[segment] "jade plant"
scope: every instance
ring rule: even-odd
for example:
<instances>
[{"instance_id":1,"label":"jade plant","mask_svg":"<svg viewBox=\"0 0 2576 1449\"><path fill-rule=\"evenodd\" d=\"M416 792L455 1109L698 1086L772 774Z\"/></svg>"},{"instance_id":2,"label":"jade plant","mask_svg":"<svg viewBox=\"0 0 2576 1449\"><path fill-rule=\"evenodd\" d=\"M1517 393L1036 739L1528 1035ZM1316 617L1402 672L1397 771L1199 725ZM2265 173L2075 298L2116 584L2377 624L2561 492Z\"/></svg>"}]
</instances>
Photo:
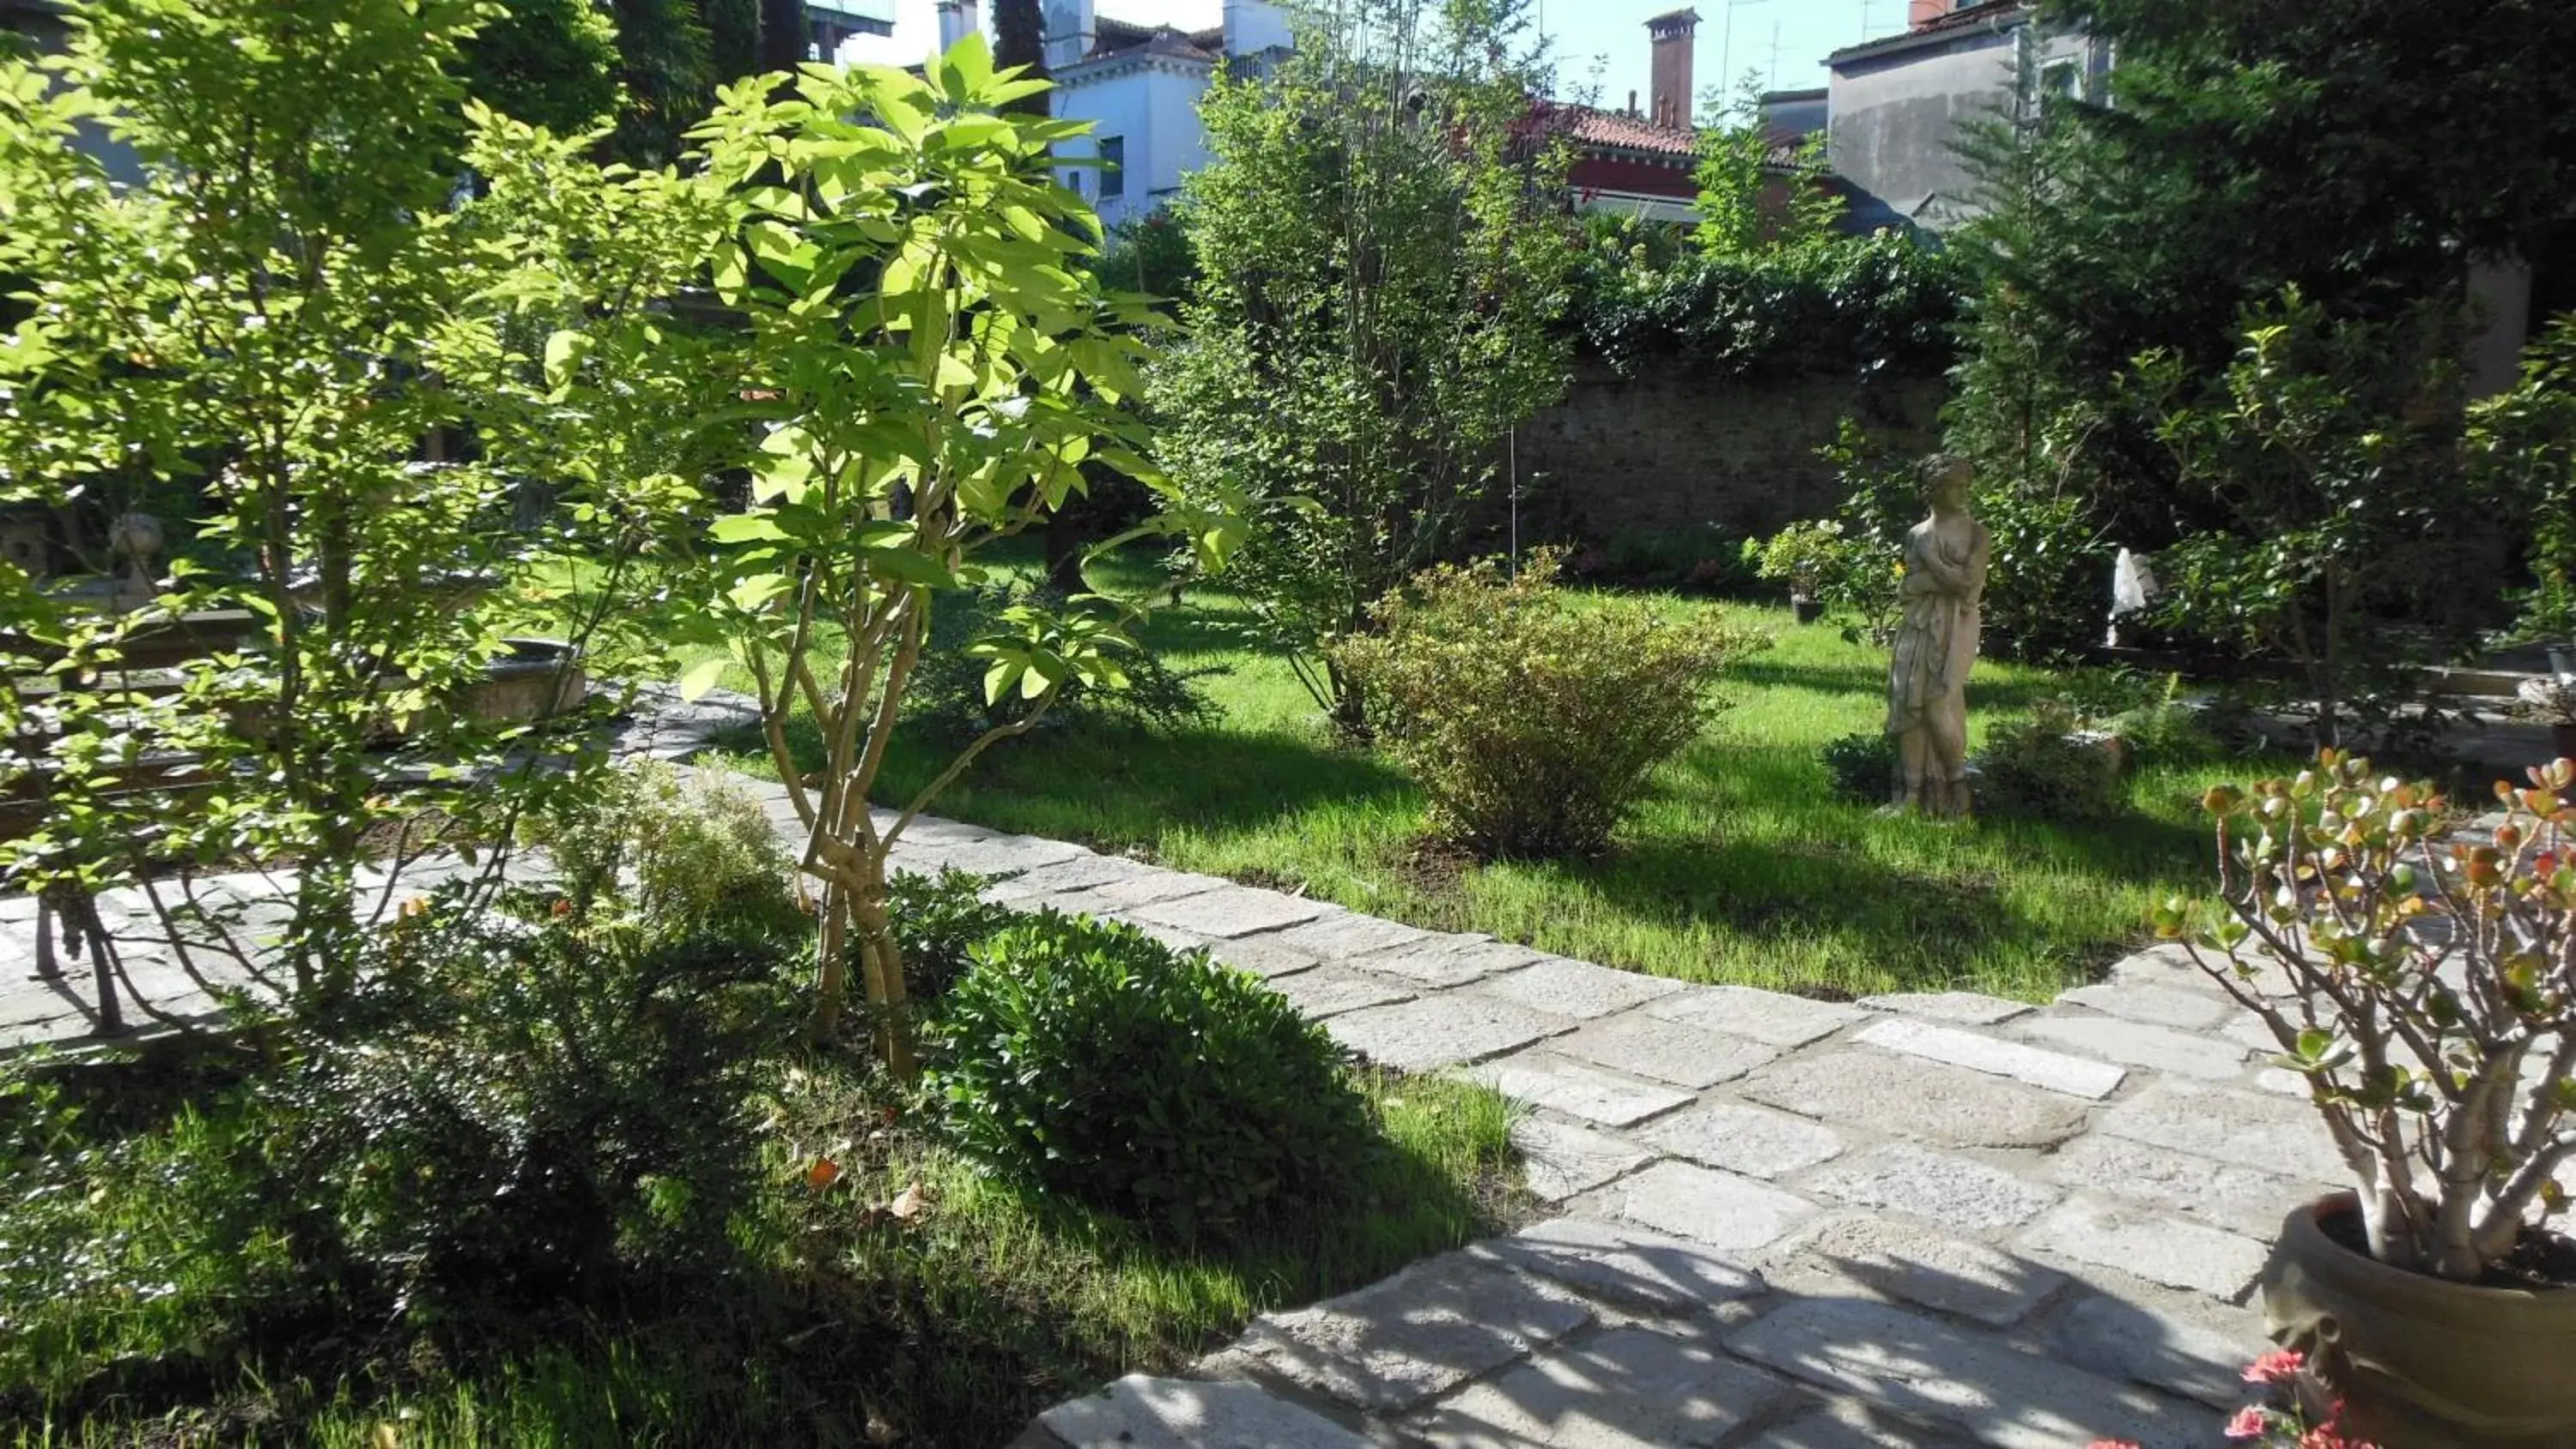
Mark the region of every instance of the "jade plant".
<instances>
[{"instance_id":1,"label":"jade plant","mask_svg":"<svg viewBox=\"0 0 2576 1449\"><path fill-rule=\"evenodd\" d=\"M2576 1151L2576 810L2561 797L2576 775L2568 758L2529 771L2529 788L2496 785L2505 816L2490 837L2459 830L2432 786L2374 774L2368 761L2327 751L2296 778L2212 789L2203 803L2216 821L2222 902L2196 933L2193 908L2175 900L2157 914L2158 933L2184 942L2194 961L2270 1030L2285 1066L2301 1074L2353 1178L2371 1256L2394 1267L2463 1282L2484 1278L2567 1205L2561 1174Z\"/></svg>"}]
</instances>

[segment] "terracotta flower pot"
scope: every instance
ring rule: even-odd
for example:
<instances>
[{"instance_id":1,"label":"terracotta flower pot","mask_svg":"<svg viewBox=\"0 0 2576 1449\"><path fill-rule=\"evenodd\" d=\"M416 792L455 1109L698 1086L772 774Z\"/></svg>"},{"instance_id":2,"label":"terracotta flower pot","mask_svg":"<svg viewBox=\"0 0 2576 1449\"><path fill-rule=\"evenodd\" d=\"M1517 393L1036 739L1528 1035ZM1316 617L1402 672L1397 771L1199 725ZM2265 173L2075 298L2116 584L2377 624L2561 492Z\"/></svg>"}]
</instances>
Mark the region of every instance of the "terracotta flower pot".
<instances>
[{"instance_id":1,"label":"terracotta flower pot","mask_svg":"<svg viewBox=\"0 0 2576 1449\"><path fill-rule=\"evenodd\" d=\"M2532 1291L2467 1285L2392 1268L2329 1236L2322 1223L2359 1214L2355 1196L2347 1191L2304 1205L2287 1216L2262 1281L2269 1335L2281 1345L2301 1351L2329 1394L2346 1402L2345 1432L2392 1449L2566 1449L2576 1445L2576 1289Z\"/></svg>"}]
</instances>

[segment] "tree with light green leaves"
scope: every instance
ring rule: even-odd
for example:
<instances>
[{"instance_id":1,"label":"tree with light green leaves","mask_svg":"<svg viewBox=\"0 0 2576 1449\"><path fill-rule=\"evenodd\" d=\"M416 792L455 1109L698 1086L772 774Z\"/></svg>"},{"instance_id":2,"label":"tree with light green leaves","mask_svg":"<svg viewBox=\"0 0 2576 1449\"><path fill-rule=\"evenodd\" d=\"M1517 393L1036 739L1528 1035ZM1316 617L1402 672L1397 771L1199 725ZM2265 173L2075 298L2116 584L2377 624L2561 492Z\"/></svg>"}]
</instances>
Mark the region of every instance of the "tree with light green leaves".
<instances>
[{"instance_id":1,"label":"tree with light green leaves","mask_svg":"<svg viewBox=\"0 0 2576 1449\"><path fill-rule=\"evenodd\" d=\"M593 137L558 139L460 104L460 48L475 33L477 7L438 0L100 0L77 11L67 54L0 66L0 263L21 317L0 342L0 498L108 520L137 507L163 516L171 573L136 610L0 570L13 679L46 672L74 687L52 694L13 689L0 775L46 805L39 829L0 848L13 884L78 895L170 862L220 869L291 860L298 869L284 954L297 991L349 986L366 924L358 873L371 837L431 808L502 830L526 788L547 785L523 767L538 726L487 724L454 706L526 613L498 583L542 561L540 542L510 527L511 468L542 458L574 521L560 535L597 542L640 514L666 514L693 489L670 455L628 431L643 410L574 371L553 335L571 318L615 355L648 351L645 305L684 282L714 213L676 177L601 171L580 154ZM192 615L230 610L252 621L243 648L185 662L148 689L116 668L138 635ZM72 136L97 124L134 151L141 177L117 186ZM153 758L190 757L204 784L177 794L149 789ZM461 153L489 182L492 200L458 199L450 162ZM592 623L613 609L595 593L584 602Z\"/></svg>"},{"instance_id":2,"label":"tree with light green leaves","mask_svg":"<svg viewBox=\"0 0 2576 1449\"><path fill-rule=\"evenodd\" d=\"M1149 317L1140 303L1106 295L1083 263L1101 245L1098 219L1053 177L1050 149L1085 127L1006 111L1037 82L995 70L982 36L968 36L920 77L884 67L805 67L774 95L771 76L736 85L702 131L710 184L726 189L732 221L712 263L716 294L745 327L732 367L764 431L753 458L750 506L712 525L723 556L699 624L755 682L766 740L806 838L799 866L820 887L820 944L814 1032L825 1039L841 1030L855 965L879 1055L900 1075L914 1070L903 963L888 917L887 855L924 809L985 750L1030 728L1064 684L1117 685L1136 603L1079 594L1058 609L1013 607L1002 632L969 646L988 663L987 693L1016 693L1038 706L973 739L924 788L882 810L873 799L906 693L930 636L934 611L980 581L992 545L1039 523L1083 490L1086 462L1136 475L1175 506L1146 527L1184 536L1212 567L1232 543L1234 520L1207 501L1182 501L1144 460L1135 403ZM824 758L810 771L791 748L789 727L801 717L819 730ZM685 683L711 685L713 667Z\"/></svg>"},{"instance_id":3,"label":"tree with light green leaves","mask_svg":"<svg viewBox=\"0 0 2576 1449\"><path fill-rule=\"evenodd\" d=\"M1369 605L1452 548L1462 519L1503 470L1508 434L1565 389L1571 352L1559 328L1574 247L1563 187L1568 155L1533 122L1530 97L1547 93L1542 56L1522 0L1435 6L1416 0L1355 0L1300 16L1297 51L1268 74L1217 77L1201 106L1212 162L1188 178L1180 211L1201 277L1184 315L1185 339L1153 377L1158 458L1194 498L1238 486L1251 498L1253 532L1231 575L1257 611L1262 639L1285 654L1316 701L1346 730L1365 728L1357 694L1321 647L1329 638L1370 628Z\"/></svg>"}]
</instances>

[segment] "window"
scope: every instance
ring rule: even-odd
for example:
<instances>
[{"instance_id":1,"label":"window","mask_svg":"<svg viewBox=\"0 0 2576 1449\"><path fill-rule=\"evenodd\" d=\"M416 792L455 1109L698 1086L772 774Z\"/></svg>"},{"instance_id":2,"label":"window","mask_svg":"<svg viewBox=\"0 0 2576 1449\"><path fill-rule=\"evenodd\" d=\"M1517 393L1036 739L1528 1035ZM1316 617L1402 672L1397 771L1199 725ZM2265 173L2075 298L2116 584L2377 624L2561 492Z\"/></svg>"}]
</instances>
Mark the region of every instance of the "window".
<instances>
[{"instance_id":1,"label":"window","mask_svg":"<svg viewBox=\"0 0 2576 1449\"><path fill-rule=\"evenodd\" d=\"M1124 137L1103 137L1099 143L1099 154L1102 165L1099 194L1102 199L1123 197Z\"/></svg>"},{"instance_id":2,"label":"window","mask_svg":"<svg viewBox=\"0 0 2576 1449\"><path fill-rule=\"evenodd\" d=\"M2050 96L2072 98L2078 94L2078 66L2072 61L2056 61L2045 66L2041 73L2043 91Z\"/></svg>"}]
</instances>

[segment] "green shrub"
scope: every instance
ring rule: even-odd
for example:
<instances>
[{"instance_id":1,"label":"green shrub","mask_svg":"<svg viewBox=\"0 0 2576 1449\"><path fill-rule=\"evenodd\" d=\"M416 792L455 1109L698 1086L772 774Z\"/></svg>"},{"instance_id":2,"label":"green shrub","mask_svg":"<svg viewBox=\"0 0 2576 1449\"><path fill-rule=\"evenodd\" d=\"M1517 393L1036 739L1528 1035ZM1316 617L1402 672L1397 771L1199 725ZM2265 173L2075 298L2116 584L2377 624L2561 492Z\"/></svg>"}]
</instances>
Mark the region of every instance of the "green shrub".
<instances>
[{"instance_id":1,"label":"green shrub","mask_svg":"<svg viewBox=\"0 0 2576 1449\"><path fill-rule=\"evenodd\" d=\"M1038 596L1026 585L998 583L979 587L945 600L933 616L930 636L904 695L905 719L944 744L963 745L989 730L1016 722L1031 709L1015 689L996 701L987 699L986 679L994 661L969 651L980 638L1013 632L1009 612ZM1223 669L1177 670L1142 650L1122 650L1115 661L1124 684L1109 688L1068 677L1040 720L1039 729L1059 729L1085 721L1107 721L1168 731L1214 724L1218 712L1195 681Z\"/></svg>"},{"instance_id":2,"label":"green shrub","mask_svg":"<svg viewBox=\"0 0 2576 1449\"><path fill-rule=\"evenodd\" d=\"M1995 726L1975 761L1979 774L1976 790L1978 808L1994 814L2076 822L2110 819L2126 809L2126 799L2122 784L2126 751L2116 736L2082 729L2082 719L2060 701L2040 701L2028 718Z\"/></svg>"},{"instance_id":3,"label":"green shrub","mask_svg":"<svg viewBox=\"0 0 2576 1449\"><path fill-rule=\"evenodd\" d=\"M1750 572L1743 558L1744 540L1719 525L1705 524L1675 528L1626 528L1612 533L1598 546L1580 551L1566 569L1589 582L1717 593L1745 582Z\"/></svg>"},{"instance_id":4,"label":"green shrub","mask_svg":"<svg viewBox=\"0 0 2576 1449\"><path fill-rule=\"evenodd\" d=\"M973 948L1013 923L1020 915L1008 908L985 901L979 894L988 881L981 876L945 869L936 878L903 871L890 881L889 915L905 967L908 989L914 997L927 1001L941 997L967 969Z\"/></svg>"},{"instance_id":5,"label":"green shrub","mask_svg":"<svg viewBox=\"0 0 2576 1449\"><path fill-rule=\"evenodd\" d=\"M789 1037L804 939L791 925L758 942L731 916L721 930L685 936L590 930L534 890L471 915L437 901L392 932L381 964L332 1018L297 1030L287 1069L255 1089L263 1109L298 1123L293 1144L274 1163L284 1182L331 1185L341 1252L358 1275L394 1290L396 1303L441 1314L595 1298L632 1270L662 1271L722 1257L731 1207L749 1197L757 1165L750 1121L760 1062Z\"/></svg>"},{"instance_id":6,"label":"green shrub","mask_svg":"<svg viewBox=\"0 0 2576 1449\"><path fill-rule=\"evenodd\" d=\"M1597 853L1646 788L1651 771L1694 739L1719 706L1706 687L1722 667L1769 642L1705 619L1671 618L1634 599L1576 597L1553 582L1556 556L1542 551L1511 578L1499 560L1429 570L1371 611L1379 633L1337 641L1333 664L1357 681L1377 735L1428 795L1435 828L1470 848L1494 855L1540 856Z\"/></svg>"},{"instance_id":7,"label":"green shrub","mask_svg":"<svg viewBox=\"0 0 2576 1449\"><path fill-rule=\"evenodd\" d=\"M633 924L655 939L672 940L710 933L754 936L807 924L790 891L792 863L761 808L746 791L719 774L701 771L686 778L666 763L643 761L604 773L600 789L554 802L526 817L521 835L550 853L562 873L565 894L584 921Z\"/></svg>"},{"instance_id":8,"label":"green shrub","mask_svg":"<svg viewBox=\"0 0 2576 1449\"><path fill-rule=\"evenodd\" d=\"M211 1059L235 1064L220 1080L169 1082L148 1066L90 1065L59 1076L115 1112L104 1119L47 1078L0 1069L0 1422L35 1396L76 1418L86 1405L167 1394L228 1375L254 1355L286 1375L420 1335L454 1353L545 1334L563 1313L685 1274L731 1282L733 1232L759 1185L758 1088L792 1030L798 936L759 951L738 934L651 941L556 914L551 892L527 891L501 909L470 914L442 894L386 932L350 994L278 1022Z\"/></svg>"},{"instance_id":9,"label":"green shrub","mask_svg":"<svg viewBox=\"0 0 2576 1449\"><path fill-rule=\"evenodd\" d=\"M929 1081L961 1146L998 1173L1187 1238L1228 1234L1288 1205L1329 1200L1343 1192L1358 1156L1371 1149L1372 1127L1363 1100L1341 1073L1342 1052L1327 1034L1254 978L1213 962L1204 952L1176 953L1131 927L1046 912L989 937L935 1012Z\"/></svg>"},{"instance_id":10,"label":"green shrub","mask_svg":"<svg viewBox=\"0 0 2576 1449\"><path fill-rule=\"evenodd\" d=\"M1861 802L1884 803L1892 798L1899 768L1899 754L1896 740L1883 731L1867 731L1840 737L1823 745L1820 754L1836 795Z\"/></svg>"}]
</instances>

